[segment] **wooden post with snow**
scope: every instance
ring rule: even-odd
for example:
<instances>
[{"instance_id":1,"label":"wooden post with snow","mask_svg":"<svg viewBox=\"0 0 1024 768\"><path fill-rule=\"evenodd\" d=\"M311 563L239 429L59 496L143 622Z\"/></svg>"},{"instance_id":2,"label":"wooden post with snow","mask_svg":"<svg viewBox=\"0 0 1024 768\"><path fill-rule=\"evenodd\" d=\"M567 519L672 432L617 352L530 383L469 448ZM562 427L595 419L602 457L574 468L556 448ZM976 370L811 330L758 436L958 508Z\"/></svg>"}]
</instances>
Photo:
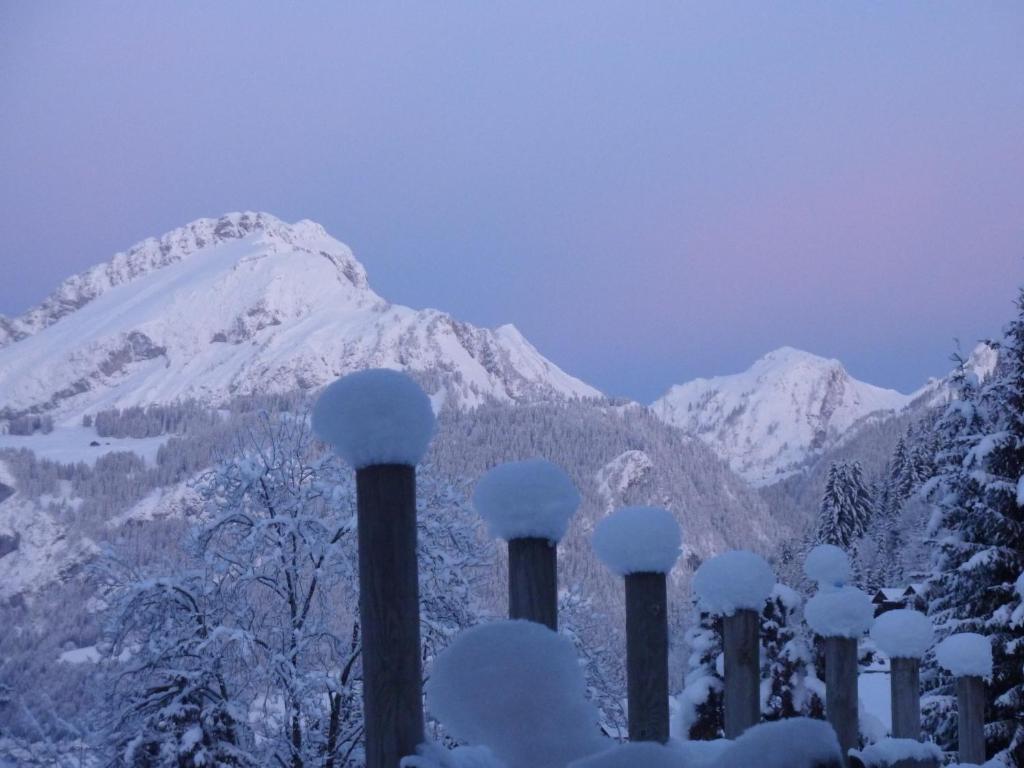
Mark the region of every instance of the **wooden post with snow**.
<instances>
[{"instance_id":1,"label":"wooden post with snow","mask_svg":"<svg viewBox=\"0 0 1024 768\"><path fill-rule=\"evenodd\" d=\"M703 610L723 617L724 687L724 725L726 738L734 739L760 721L760 619L763 608L775 585L775 577L768 563L760 556L748 551L734 549L703 562L694 575L693 587Z\"/></svg>"},{"instance_id":2,"label":"wooden post with snow","mask_svg":"<svg viewBox=\"0 0 1024 768\"><path fill-rule=\"evenodd\" d=\"M343 377L323 391L313 411L313 430L356 470L364 719L366 768L394 768L404 756L413 755L424 739L417 552L415 467L428 447L434 428L434 418L429 399L414 381L404 374L387 370L369 370Z\"/></svg>"},{"instance_id":3,"label":"wooden post with snow","mask_svg":"<svg viewBox=\"0 0 1024 768\"><path fill-rule=\"evenodd\" d=\"M845 765L850 765L849 750L857 746L859 733L858 690L858 639L872 626L874 618L874 606L869 596L862 591L846 584L851 574L848 557L840 548L830 545L820 545L810 552L805 563L805 573L818 584L818 591L808 602L805 608L805 617L813 631L824 639L825 658L826 716L836 733Z\"/></svg>"},{"instance_id":4,"label":"wooden post with snow","mask_svg":"<svg viewBox=\"0 0 1024 768\"><path fill-rule=\"evenodd\" d=\"M669 736L667 584L666 576L677 561L681 545L681 534L675 518L665 509L650 507L627 507L602 520L594 531L593 544L596 554L612 572L625 577L627 648L627 683L629 735L631 741L667 742Z\"/></svg>"},{"instance_id":5,"label":"wooden post with snow","mask_svg":"<svg viewBox=\"0 0 1024 768\"><path fill-rule=\"evenodd\" d=\"M878 648L890 658L890 676L892 715L891 733L894 738L919 740L921 736L920 693L920 660L932 645L934 634L930 620L922 613L912 610L901 609L886 612L877 618L871 628L871 636Z\"/></svg>"},{"instance_id":6,"label":"wooden post with snow","mask_svg":"<svg viewBox=\"0 0 1024 768\"><path fill-rule=\"evenodd\" d=\"M985 701L985 679L991 678L993 666L991 645L987 637L974 633L960 633L949 636L936 647L936 659L940 666L957 678L959 761L965 764L980 764L986 761L986 751L984 731Z\"/></svg>"},{"instance_id":7,"label":"wooden post with snow","mask_svg":"<svg viewBox=\"0 0 1024 768\"><path fill-rule=\"evenodd\" d=\"M480 479L473 494L473 505L486 522L492 535L508 541L508 618L534 621L557 631L558 593L557 568L557 546L580 502L578 491L562 469L542 458L506 463L492 469Z\"/></svg>"}]
</instances>

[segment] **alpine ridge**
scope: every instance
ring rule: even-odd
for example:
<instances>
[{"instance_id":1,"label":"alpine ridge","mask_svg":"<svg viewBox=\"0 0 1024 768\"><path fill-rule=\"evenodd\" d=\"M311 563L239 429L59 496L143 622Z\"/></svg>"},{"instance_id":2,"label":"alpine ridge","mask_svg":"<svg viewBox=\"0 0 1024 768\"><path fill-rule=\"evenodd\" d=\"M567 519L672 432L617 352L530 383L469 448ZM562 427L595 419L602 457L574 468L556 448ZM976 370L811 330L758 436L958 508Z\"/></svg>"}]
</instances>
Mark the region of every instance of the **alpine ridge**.
<instances>
[{"instance_id":1,"label":"alpine ridge","mask_svg":"<svg viewBox=\"0 0 1024 768\"><path fill-rule=\"evenodd\" d=\"M756 485L768 485L800 470L810 458L835 445L858 426L872 419L893 416L911 403L915 397L855 380L839 362L785 346L765 355L743 373L698 379L673 387L651 407L661 419L704 441L739 474Z\"/></svg>"},{"instance_id":2,"label":"alpine ridge","mask_svg":"<svg viewBox=\"0 0 1024 768\"><path fill-rule=\"evenodd\" d=\"M414 371L439 403L443 399L458 407L473 407L487 400L510 402L600 397L602 393L564 372L544 357L510 324L493 330L478 328L434 309L416 310L387 302L370 289L366 272L347 247L327 234L319 224L305 220L290 225L266 213L232 213L216 219L201 219L157 238L147 239L108 261L66 280L49 298L17 319L0 318L0 421L29 413L73 419L98 409L195 399L213 405L239 395L315 388L347 372L365 367L391 367Z\"/></svg>"}]
</instances>

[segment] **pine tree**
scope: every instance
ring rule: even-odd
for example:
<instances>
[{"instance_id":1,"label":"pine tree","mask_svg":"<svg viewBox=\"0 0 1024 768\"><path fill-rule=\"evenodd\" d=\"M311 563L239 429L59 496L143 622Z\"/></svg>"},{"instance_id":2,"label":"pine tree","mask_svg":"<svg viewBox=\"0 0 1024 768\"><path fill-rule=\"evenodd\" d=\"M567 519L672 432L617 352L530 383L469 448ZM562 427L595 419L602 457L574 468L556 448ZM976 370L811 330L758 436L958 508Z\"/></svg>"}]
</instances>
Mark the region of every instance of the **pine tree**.
<instances>
[{"instance_id":1,"label":"pine tree","mask_svg":"<svg viewBox=\"0 0 1024 768\"><path fill-rule=\"evenodd\" d=\"M824 719L823 685L814 672L812 649L803 633L800 617L801 599L798 593L782 584L776 584L761 616L762 702L762 715L764 720L769 721L802 716Z\"/></svg>"},{"instance_id":2,"label":"pine tree","mask_svg":"<svg viewBox=\"0 0 1024 768\"><path fill-rule=\"evenodd\" d=\"M989 700L986 736L990 753L1004 751L1019 762L1024 760L1024 635L1013 622L1014 582L1024 568L1024 517L1017 493L1024 475L1024 292L1018 302L1019 316L1008 326L1005 343L999 346L999 364L987 381L980 382L961 366L955 379L960 398L951 404L938 426L942 444L936 458L938 474L931 490L939 516L937 572L931 586L933 600L930 609L942 634L972 630L991 637L995 664L993 678L987 689ZM948 681L939 676L936 694L949 693Z\"/></svg>"},{"instance_id":3,"label":"pine tree","mask_svg":"<svg viewBox=\"0 0 1024 768\"><path fill-rule=\"evenodd\" d=\"M722 665L721 619L701 610L697 625L688 629L684 636L684 642L690 653L683 691L679 698L679 730L681 738L693 740L712 740L724 737L724 703Z\"/></svg>"},{"instance_id":4,"label":"pine tree","mask_svg":"<svg viewBox=\"0 0 1024 768\"><path fill-rule=\"evenodd\" d=\"M847 549L865 532L873 516L873 504L872 499L863 479L860 462L836 462L830 466L821 508L818 531L818 543L828 543Z\"/></svg>"}]
</instances>

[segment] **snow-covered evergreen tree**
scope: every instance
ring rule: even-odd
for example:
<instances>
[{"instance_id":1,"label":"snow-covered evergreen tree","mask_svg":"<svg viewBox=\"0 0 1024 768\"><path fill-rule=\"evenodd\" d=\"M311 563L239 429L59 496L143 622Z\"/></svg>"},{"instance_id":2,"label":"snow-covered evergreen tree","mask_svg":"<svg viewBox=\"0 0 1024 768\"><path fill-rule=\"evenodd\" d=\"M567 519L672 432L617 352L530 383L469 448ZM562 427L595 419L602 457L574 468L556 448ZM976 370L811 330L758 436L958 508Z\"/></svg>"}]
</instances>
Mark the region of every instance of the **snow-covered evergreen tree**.
<instances>
[{"instance_id":1,"label":"snow-covered evergreen tree","mask_svg":"<svg viewBox=\"0 0 1024 768\"><path fill-rule=\"evenodd\" d=\"M936 458L937 475L929 489L936 506L936 574L931 585L931 612L942 635L969 630L990 636L995 663L992 683L987 688L989 699L986 731L989 753L1004 751L1021 762L1024 758L1024 637L1013 619L1013 607L1017 598L1014 583L1024 567L1024 494L1019 492L1024 474L1024 292L1018 304L1020 313L1007 329L1005 341L999 347L999 363L990 378L980 382L962 366L956 378L959 393L937 425L941 447ZM939 676L935 694L949 694L948 681ZM936 730L949 731L948 724L935 723Z\"/></svg>"},{"instance_id":2,"label":"snow-covered evergreen tree","mask_svg":"<svg viewBox=\"0 0 1024 768\"><path fill-rule=\"evenodd\" d=\"M873 504L871 495L865 483L860 462L834 462L830 467L821 506L818 530L818 543L827 543L848 549L865 532L873 514Z\"/></svg>"},{"instance_id":3,"label":"snow-covered evergreen tree","mask_svg":"<svg viewBox=\"0 0 1024 768\"><path fill-rule=\"evenodd\" d=\"M802 599L796 591L782 584L776 584L761 616L761 660L762 672L761 695L763 720L769 721L792 717L824 718L823 683L818 679L814 670L812 649L804 632L801 617Z\"/></svg>"},{"instance_id":4,"label":"snow-covered evergreen tree","mask_svg":"<svg viewBox=\"0 0 1024 768\"><path fill-rule=\"evenodd\" d=\"M699 619L684 635L684 643L689 652L688 667L684 680L683 690L678 698L677 729L680 738L694 740L711 740L724 737L724 714L721 619L694 607Z\"/></svg>"}]
</instances>

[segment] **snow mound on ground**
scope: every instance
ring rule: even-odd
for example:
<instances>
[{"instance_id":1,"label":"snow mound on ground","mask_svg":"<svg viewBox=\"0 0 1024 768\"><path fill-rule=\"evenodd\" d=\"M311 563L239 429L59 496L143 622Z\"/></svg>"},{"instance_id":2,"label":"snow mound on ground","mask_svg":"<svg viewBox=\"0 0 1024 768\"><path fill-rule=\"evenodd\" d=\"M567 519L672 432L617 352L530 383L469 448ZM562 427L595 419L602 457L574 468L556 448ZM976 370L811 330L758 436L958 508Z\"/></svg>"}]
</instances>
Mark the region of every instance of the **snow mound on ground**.
<instances>
[{"instance_id":1,"label":"snow mound on ground","mask_svg":"<svg viewBox=\"0 0 1024 768\"><path fill-rule=\"evenodd\" d=\"M732 744L712 766L719 768L815 768L833 761L839 766L841 751L834 731L827 722L805 718L791 718L774 722L760 724L749 729Z\"/></svg>"},{"instance_id":2,"label":"snow mound on ground","mask_svg":"<svg viewBox=\"0 0 1024 768\"><path fill-rule=\"evenodd\" d=\"M404 373L387 369L369 369L344 376L325 388L314 406L312 418L313 429L319 438L333 447L338 454L357 470L371 465L396 464L415 466L424 456L434 432L435 417L428 397L414 380Z\"/></svg>"},{"instance_id":3,"label":"snow mound on ground","mask_svg":"<svg viewBox=\"0 0 1024 768\"><path fill-rule=\"evenodd\" d=\"M815 633L823 637L835 637L858 638L866 632L872 624L874 617L874 606L869 595L854 587L844 586L833 591L819 592L807 602L805 609L805 618Z\"/></svg>"},{"instance_id":4,"label":"snow mound on ground","mask_svg":"<svg viewBox=\"0 0 1024 768\"><path fill-rule=\"evenodd\" d=\"M808 553L804 566L804 573L821 588L842 587L853 577L848 555L839 547L829 544L823 544L815 547Z\"/></svg>"},{"instance_id":5,"label":"snow mound on ground","mask_svg":"<svg viewBox=\"0 0 1024 768\"><path fill-rule=\"evenodd\" d=\"M680 754L666 745L654 742L638 742L619 745L599 754L570 763L569 768L680 768Z\"/></svg>"},{"instance_id":6,"label":"snow mound on ground","mask_svg":"<svg viewBox=\"0 0 1024 768\"><path fill-rule=\"evenodd\" d=\"M734 743L730 740L722 739L707 741L670 741L668 745L682 757L682 768L711 768L719 757Z\"/></svg>"},{"instance_id":7,"label":"snow mound on ground","mask_svg":"<svg viewBox=\"0 0 1024 768\"><path fill-rule=\"evenodd\" d=\"M1015 589L1020 598L1024 601L1024 571L1018 577L1015 583Z\"/></svg>"},{"instance_id":8,"label":"snow mound on ground","mask_svg":"<svg viewBox=\"0 0 1024 768\"><path fill-rule=\"evenodd\" d=\"M991 644L987 637L974 633L959 633L948 637L938 644L935 651L936 659L941 666L956 677L971 676L990 678L992 674L993 660Z\"/></svg>"},{"instance_id":9,"label":"snow mound on ground","mask_svg":"<svg viewBox=\"0 0 1024 768\"><path fill-rule=\"evenodd\" d=\"M936 764L940 764L944 757L943 751L932 742L922 742L910 739L885 738L860 750L851 750L851 755L860 759L867 768L887 768L902 760L917 761L937 761Z\"/></svg>"},{"instance_id":10,"label":"snow mound on ground","mask_svg":"<svg viewBox=\"0 0 1024 768\"><path fill-rule=\"evenodd\" d=\"M596 527L592 541L593 548L599 559L613 572L619 575L649 572L666 573L671 570L679 556L682 542L679 524L671 513L660 507L625 507L600 521Z\"/></svg>"},{"instance_id":11,"label":"snow mound on ground","mask_svg":"<svg viewBox=\"0 0 1024 768\"><path fill-rule=\"evenodd\" d=\"M563 768L570 762L606 749L608 743L598 735L598 712L585 696L585 682L572 641L541 625L527 621L500 621L480 625L463 632L433 662L430 678L425 685L427 708L454 737L473 745L485 745L510 768Z\"/></svg>"},{"instance_id":12,"label":"snow mound on ground","mask_svg":"<svg viewBox=\"0 0 1024 768\"><path fill-rule=\"evenodd\" d=\"M934 632L931 621L923 614L914 610L900 609L886 612L874 620L870 634L879 649L891 658L922 658L934 640Z\"/></svg>"},{"instance_id":13,"label":"snow mound on ground","mask_svg":"<svg viewBox=\"0 0 1024 768\"><path fill-rule=\"evenodd\" d=\"M507 768L506 764L496 758L490 750L485 747L473 747L459 746L449 751L438 745L426 743L418 746L416 755L404 757L399 761L400 768Z\"/></svg>"},{"instance_id":14,"label":"snow mound on ground","mask_svg":"<svg viewBox=\"0 0 1024 768\"><path fill-rule=\"evenodd\" d=\"M760 555L744 550L732 550L716 556L702 563L694 575L692 585L702 608L712 614L731 617L736 611L745 609L761 611L775 584L775 576L769 564Z\"/></svg>"},{"instance_id":15,"label":"snow mound on ground","mask_svg":"<svg viewBox=\"0 0 1024 768\"><path fill-rule=\"evenodd\" d=\"M535 459L508 463L494 467L478 481L473 497L473 506L487 523L492 536L506 540L531 537L541 538L557 542L564 536L570 519L580 504L580 495L568 475L558 466L544 459Z\"/></svg>"}]
</instances>

